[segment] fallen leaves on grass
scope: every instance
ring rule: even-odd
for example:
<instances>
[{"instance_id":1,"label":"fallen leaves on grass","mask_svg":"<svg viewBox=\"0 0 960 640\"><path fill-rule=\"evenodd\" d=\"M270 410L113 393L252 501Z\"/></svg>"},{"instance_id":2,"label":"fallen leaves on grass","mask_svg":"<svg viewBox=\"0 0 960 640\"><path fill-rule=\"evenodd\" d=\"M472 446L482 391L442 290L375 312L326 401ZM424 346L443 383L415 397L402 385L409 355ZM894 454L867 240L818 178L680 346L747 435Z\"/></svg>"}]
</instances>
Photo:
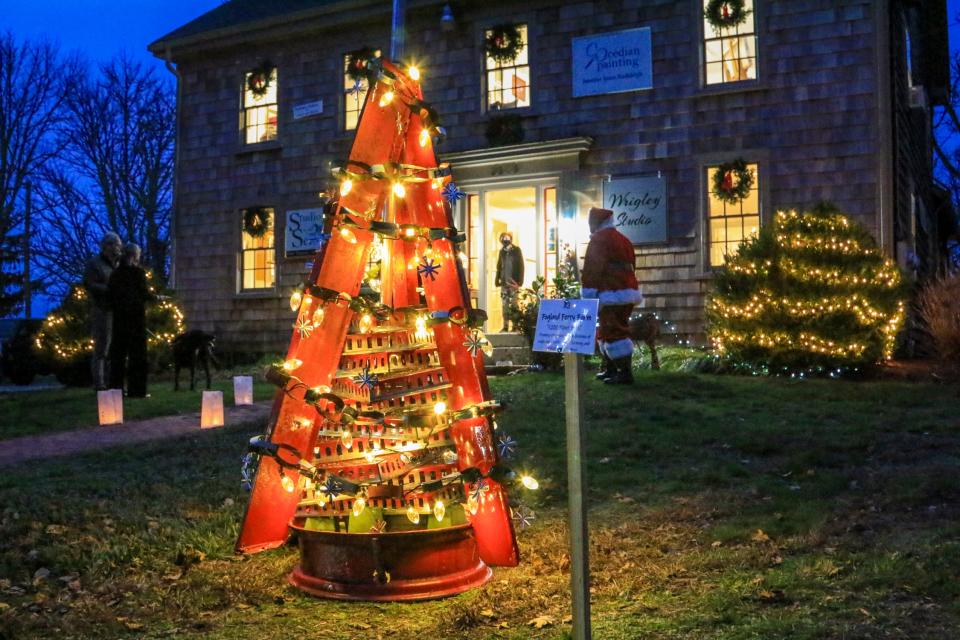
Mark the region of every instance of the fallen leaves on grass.
<instances>
[{"instance_id":1,"label":"fallen leaves on grass","mask_svg":"<svg viewBox=\"0 0 960 640\"><path fill-rule=\"evenodd\" d=\"M771 537L761 529L757 529L755 533L751 535L751 540L755 542L762 543L769 542Z\"/></svg>"},{"instance_id":2,"label":"fallen leaves on grass","mask_svg":"<svg viewBox=\"0 0 960 640\"><path fill-rule=\"evenodd\" d=\"M544 614L529 620L527 624L536 628L537 629L541 629L548 626L554 626L558 621L552 616Z\"/></svg>"}]
</instances>

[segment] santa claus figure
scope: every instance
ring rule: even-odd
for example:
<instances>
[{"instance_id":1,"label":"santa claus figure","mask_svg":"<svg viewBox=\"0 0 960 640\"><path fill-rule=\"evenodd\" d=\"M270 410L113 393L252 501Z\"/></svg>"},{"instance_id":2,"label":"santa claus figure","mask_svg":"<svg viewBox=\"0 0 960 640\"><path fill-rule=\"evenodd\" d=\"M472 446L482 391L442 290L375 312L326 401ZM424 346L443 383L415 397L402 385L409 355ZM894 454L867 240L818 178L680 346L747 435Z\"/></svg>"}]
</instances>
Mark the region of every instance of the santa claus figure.
<instances>
[{"instance_id":1,"label":"santa claus figure","mask_svg":"<svg viewBox=\"0 0 960 640\"><path fill-rule=\"evenodd\" d=\"M615 228L612 211L607 209L591 208L588 219L591 234L581 275L582 298L598 298L600 304L598 342L604 365L596 377L608 384L632 384L633 380L631 364L633 348L629 324L629 318L634 306L642 300L634 268L635 255L632 243Z\"/></svg>"}]
</instances>

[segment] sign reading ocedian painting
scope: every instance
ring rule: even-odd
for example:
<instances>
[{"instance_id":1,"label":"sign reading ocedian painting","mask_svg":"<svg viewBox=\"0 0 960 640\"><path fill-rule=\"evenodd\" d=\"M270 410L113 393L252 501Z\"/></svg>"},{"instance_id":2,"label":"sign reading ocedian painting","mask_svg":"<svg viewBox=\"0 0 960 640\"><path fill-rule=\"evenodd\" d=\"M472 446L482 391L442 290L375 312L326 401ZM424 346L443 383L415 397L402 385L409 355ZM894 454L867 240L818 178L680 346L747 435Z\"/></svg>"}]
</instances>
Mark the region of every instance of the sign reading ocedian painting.
<instances>
[{"instance_id":1,"label":"sign reading ocedian painting","mask_svg":"<svg viewBox=\"0 0 960 640\"><path fill-rule=\"evenodd\" d=\"M289 210L286 216L285 239L285 256L308 254L315 252L320 246L323 227L323 209L319 208Z\"/></svg>"},{"instance_id":2,"label":"sign reading ocedian painting","mask_svg":"<svg viewBox=\"0 0 960 640\"><path fill-rule=\"evenodd\" d=\"M624 234L634 244L641 244L663 242L667 240L666 180L657 176L644 176L613 179L603 183L603 206L613 211L613 217L617 230Z\"/></svg>"},{"instance_id":3,"label":"sign reading ocedian painting","mask_svg":"<svg viewBox=\"0 0 960 640\"><path fill-rule=\"evenodd\" d=\"M577 97L648 89L652 88L651 31L649 27L639 28L582 37L572 39L572 62L573 96Z\"/></svg>"}]
</instances>

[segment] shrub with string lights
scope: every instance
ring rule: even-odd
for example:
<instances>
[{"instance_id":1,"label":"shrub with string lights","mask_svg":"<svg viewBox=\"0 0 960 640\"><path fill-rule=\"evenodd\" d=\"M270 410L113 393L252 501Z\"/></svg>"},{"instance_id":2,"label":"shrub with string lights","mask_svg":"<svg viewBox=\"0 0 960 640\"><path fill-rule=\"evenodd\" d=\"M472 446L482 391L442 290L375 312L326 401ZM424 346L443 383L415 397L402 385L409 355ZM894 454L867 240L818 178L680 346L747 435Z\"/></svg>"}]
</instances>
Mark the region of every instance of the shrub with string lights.
<instances>
[{"instance_id":1,"label":"shrub with string lights","mask_svg":"<svg viewBox=\"0 0 960 640\"><path fill-rule=\"evenodd\" d=\"M715 350L734 364L759 373L821 374L840 375L846 370L890 358L905 315L905 292L898 267L881 253L869 231L826 202L805 213L778 211L771 225L762 228L756 237L745 242L715 273L714 288L707 305L708 333Z\"/></svg>"},{"instance_id":2,"label":"shrub with string lights","mask_svg":"<svg viewBox=\"0 0 960 640\"><path fill-rule=\"evenodd\" d=\"M88 359L93 350L93 343L90 333L90 301L85 289L79 285L74 285L58 307L47 316L35 338L34 346L39 354L50 363L51 367L62 381L72 384L85 384L88 370ZM165 362L169 346L175 337L184 331L184 315L174 301L166 298L147 304L146 318L148 353L151 364L155 367Z\"/></svg>"}]
</instances>

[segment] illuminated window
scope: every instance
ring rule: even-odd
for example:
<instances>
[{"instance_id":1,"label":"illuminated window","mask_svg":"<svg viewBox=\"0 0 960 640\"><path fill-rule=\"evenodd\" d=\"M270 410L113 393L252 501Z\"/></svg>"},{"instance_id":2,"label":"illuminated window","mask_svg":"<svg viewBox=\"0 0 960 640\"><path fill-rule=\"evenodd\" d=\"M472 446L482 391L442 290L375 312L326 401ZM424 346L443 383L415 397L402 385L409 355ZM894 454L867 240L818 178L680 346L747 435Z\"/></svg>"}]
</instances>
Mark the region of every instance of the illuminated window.
<instances>
[{"instance_id":1,"label":"illuminated window","mask_svg":"<svg viewBox=\"0 0 960 640\"><path fill-rule=\"evenodd\" d=\"M716 197L712 192L713 180L717 167L707 167L706 174L708 209L710 266L723 265L726 256L734 254L744 240L756 235L759 231L760 223L759 175L757 164L746 164L747 168L754 174L754 182L747 197L735 204L728 203Z\"/></svg>"},{"instance_id":2,"label":"illuminated window","mask_svg":"<svg viewBox=\"0 0 960 640\"><path fill-rule=\"evenodd\" d=\"M487 88L487 106L489 110L499 110L531 106L530 72L528 50L528 30L526 25L516 25L522 39L522 46L515 60L504 62L499 62L490 57L486 57L485 64ZM492 32L488 30L485 35L489 36Z\"/></svg>"},{"instance_id":3,"label":"illuminated window","mask_svg":"<svg viewBox=\"0 0 960 640\"><path fill-rule=\"evenodd\" d=\"M369 88L367 80L354 81L347 75L350 59L350 54L343 55L343 61L344 123L345 130L354 130L357 126ZM376 49L375 56L381 56L381 51Z\"/></svg>"},{"instance_id":4,"label":"illuminated window","mask_svg":"<svg viewBox=\"0 0 960 640\"><path fill-rule=\"evenodd\" d=\"M744 7L749 12L744 22L731 28L716 28L704 19L704 54L705 84L710 85L757 79L756 65L757 61L754 4L753 0L745 0ZM703 0L704 9L710 0Z\"/></svg>"},{"instance_id":5,"label":"illuminated window","mask_svg":"<svg viewBox=\"0 0 960 640\"><path fill-rule=\"evenodd\" d=\"M274 227L275 217L273 209L267 208L269 216L269 223L266 231L263 235L255 237L242 230L241 262L241 290L273 289L275 282L275 266Z\"/></svg>"},{"instance_id":6,"label":"illuminated window","mask_svg":"<svg viewBox=\"0 0 960 640\"><path fill-rule=\"evenodd\" d=\"M255 77L261 74L256 71L247 72L244 77L243 106L241 117L241 127L244 133L244 140L246 144L251 144L273 140L277 139L277 116L278 112L277 97L277 70L274 66L269 72L268 78L263 89L255 92L250 86L256 84Z\"/></svg>"}]
</instances>

